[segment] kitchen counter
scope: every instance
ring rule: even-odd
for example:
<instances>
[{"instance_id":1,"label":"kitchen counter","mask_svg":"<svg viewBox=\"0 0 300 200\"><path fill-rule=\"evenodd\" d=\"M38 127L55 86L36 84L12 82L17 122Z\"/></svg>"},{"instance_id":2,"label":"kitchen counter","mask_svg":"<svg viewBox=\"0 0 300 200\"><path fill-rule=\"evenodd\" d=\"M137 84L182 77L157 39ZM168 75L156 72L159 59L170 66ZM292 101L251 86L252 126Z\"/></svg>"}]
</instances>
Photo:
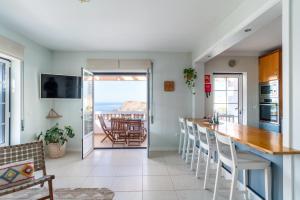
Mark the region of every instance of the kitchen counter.
<instances>
[{"instance_id":1,"label":"kitchen counter","mask_svg":"<svg viewBox=\"0 0 300 200\"><path fill-rule=\"evenodd\" d=\"M207 128L210 130L217 132L221 134L229 136L235 141L248 146L264 153L275 155L285 155L300 154L300 150L298 150L286 147L283 146L282 138L282 134L274 134L265 130L257 128L244 125L229 123L231 122L223 123L217 125L213 125L209 123L203 119L188 119L195 123Z\"/></svg>"}]
</instances>

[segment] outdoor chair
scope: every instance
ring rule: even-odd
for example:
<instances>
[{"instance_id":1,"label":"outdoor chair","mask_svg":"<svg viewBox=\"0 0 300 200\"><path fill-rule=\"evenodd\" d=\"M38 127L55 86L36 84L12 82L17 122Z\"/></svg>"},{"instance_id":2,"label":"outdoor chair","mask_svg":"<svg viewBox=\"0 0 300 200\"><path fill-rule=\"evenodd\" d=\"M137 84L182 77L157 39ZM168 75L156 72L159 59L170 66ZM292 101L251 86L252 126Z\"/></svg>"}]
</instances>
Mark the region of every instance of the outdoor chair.
<instances>
[{"instance_id":1,"label":"outdoor chair","mask_svg":"<svg viewBox=\"0 0 300 200\"><path fill-rule=\"evenodd\" d=\"M113 144L115 140L115 139L110 128L107 128L107 127L105 123L104 119L102 115L98 115L98 118L100 122L101 127L105 134L105 136L101 141L101 143L103 143L107 137Z\"/></svg>"},{"instance_id":2,"label":"outdoor chair","mask_svg":"<svg viewBox=\"0 0 300 200\"><path fill-rule=\"evenodd\" d=\"M123 118L111 118L111 130L112 134L115 139L113 142L113 144L117 144L115 143L122 144L127 144L127 123L126 125L127 120Z\"/></svg>"}]
</instances>

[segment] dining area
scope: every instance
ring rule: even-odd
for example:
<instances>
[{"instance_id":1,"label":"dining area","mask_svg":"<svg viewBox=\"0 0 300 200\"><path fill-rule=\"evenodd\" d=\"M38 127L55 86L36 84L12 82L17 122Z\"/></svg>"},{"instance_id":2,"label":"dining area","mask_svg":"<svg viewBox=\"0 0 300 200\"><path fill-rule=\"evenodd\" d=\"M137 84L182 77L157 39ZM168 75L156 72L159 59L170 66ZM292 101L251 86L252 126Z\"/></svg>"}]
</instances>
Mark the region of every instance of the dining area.
<instances>
[{"instance_id":1,"label":"dining area","mask_svg":"<svg viewBox=\"0 0 300 200\"><path fill-rule=\"evenodd\" d=\"M284 147L282 143L282 134L274 134L265 130L258 128L240 124L235 124L229 121L225 121L214 123L210 120L206 119L179 117L179 140L178 153L181 158L190 168L194 172L195 178L203 179L203 189L208 190L213 192L213 200L220 199L220 195L223 195L221 199L227 199L231 200L236 199L263 199L267 200L280 199L282 194L282 161L282 156L287 155L299 154L300 150ZM224 188L228 188L224 198L224 194L219 194Z\"/></svg>"},{"instance_id":2,"label":"dining area","mask_svg":"<svg viewBox=\"0 0 300 200\"><path fill-rule=\"evenodd\" d=\"M108 148L127 148L146 147L147 137L147 133L146 122L141 114L137 114L111 115L110 116L103 114L97 114L96 118L101 128L102 134L95 134L95 148L99 147Z\"/></svg>"}]
</instances>

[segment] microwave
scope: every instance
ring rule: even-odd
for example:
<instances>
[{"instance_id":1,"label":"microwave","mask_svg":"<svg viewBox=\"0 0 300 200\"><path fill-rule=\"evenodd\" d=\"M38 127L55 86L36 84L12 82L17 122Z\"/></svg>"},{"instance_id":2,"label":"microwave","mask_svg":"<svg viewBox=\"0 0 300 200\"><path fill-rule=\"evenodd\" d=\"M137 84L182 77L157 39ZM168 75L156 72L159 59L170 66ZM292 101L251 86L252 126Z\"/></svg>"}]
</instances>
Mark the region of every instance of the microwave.
<instances>
[{"instance_id":1,"label":"microwave","mask_svg":"<svg viewBox=\"0 0 300 200\"><path fill-rule=\"evenodd\" d=\"M263 82L265 83L260 83L259 88L259 94L260 98L259 99L260 103L264 103L277 104L279 103L279 81L277 80L273 80L275 81Z\"/></svg>"}]
</instances>

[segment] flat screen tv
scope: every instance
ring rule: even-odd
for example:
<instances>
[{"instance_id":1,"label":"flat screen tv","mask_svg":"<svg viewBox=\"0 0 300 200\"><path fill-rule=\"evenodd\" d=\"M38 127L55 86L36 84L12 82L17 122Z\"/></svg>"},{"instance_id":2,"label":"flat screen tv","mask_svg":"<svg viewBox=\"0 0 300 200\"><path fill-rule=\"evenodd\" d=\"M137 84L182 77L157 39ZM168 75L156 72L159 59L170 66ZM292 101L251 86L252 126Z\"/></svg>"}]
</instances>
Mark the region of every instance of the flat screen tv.
<instances>
[{"instance_id":1,"label":"flat screen tv","mask_svg":"<svg viewBox=\"0 0 300 200\"><path fill-rule=\"evenodd\" d=\"M73 76L58 75L46 74L41 74L41 98L59 98L76 99L80 99L81 97L81 77Z\"/></svg>"}]
</instances>

